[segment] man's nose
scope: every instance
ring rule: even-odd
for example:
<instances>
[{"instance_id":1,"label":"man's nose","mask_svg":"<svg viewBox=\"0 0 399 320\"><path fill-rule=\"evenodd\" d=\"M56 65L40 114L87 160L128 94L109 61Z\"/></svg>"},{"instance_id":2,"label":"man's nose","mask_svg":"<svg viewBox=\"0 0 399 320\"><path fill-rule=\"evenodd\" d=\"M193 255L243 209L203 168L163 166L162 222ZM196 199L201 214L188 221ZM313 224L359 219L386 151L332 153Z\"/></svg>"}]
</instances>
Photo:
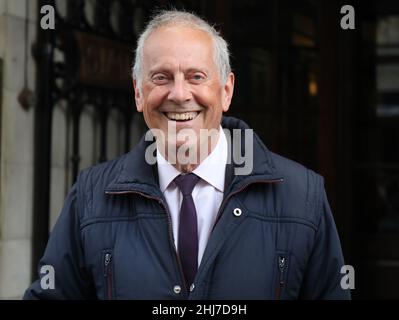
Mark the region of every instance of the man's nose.
<instances>
[{"instance_id":1,"label":"man's nose","mask_svg":"<svg viewBox=\"0 0 399 320\"><path fill-rule=\"evenodd\" d=\"M168 97L169 100L174 102L177 104L179 104L190 101L192 96L189 86L183 77L179 77L174 80L174 81L170 91Z\"/></svg>"}]
</instances>

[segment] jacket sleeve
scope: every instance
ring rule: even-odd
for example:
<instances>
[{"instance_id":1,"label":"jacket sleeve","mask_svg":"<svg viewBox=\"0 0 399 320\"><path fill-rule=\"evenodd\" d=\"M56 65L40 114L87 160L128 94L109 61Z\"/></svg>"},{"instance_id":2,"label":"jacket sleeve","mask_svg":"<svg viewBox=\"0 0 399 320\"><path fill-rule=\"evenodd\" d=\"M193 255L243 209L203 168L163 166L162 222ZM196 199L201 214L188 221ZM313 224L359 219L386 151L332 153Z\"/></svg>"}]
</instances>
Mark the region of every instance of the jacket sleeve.
<instances>
[{"instance_id":1,"label":"jacket sleeve","mask_svg":"<svg viewBox=\"0 0 399 320\"><path fill-rule=\"evenodd\" d=\"M342 265L345 265L339 238L331 210L329 205L324 187L320 187L319 200L316 206L320 216L318 227L315 236L313 244L313 248L308 262L304 280L301 291L301 299L332 299L336 300L351 299L350 289L343 289L341 286L341 280L345 275L340 273Z\"/></svg>"},{"instance_id":2,"label":"jacket sleeve","mask_svg":"<svg viewBox=\"0 0 399 320\"><path fill-rule=\"evenodd\" d=\"M86 299L95 298L95 292L89 274L85 268L83 251L79 226L78 201L77 202L78 194L76 183L72 188L67 197L59 218L52 231L44 254L39 263L38 271L39 277L25 292L23 299ZM48 269L52 267L54 278L54 286L49 286L51 274Z\"/></svg>"}]
</instances>

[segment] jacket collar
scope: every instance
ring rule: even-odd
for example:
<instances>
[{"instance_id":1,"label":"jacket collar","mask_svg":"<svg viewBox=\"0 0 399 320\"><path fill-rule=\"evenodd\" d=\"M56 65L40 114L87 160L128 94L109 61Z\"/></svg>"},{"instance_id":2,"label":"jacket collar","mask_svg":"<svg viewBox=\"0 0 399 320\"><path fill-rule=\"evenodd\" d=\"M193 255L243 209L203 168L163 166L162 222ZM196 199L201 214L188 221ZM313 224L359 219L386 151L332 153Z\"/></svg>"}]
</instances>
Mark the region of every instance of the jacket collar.
<instances>
[{"instance_id":1,"label":"jacket collar","mask_svg":"<svg viewBox=\"0 0 399 320\"><path fill-rule=\"evenodd\" d=\"M151 165L146 162L145 157L146 149L154 142L146 141L143 136L138 145L121 159L121 165L118 173L115 178L106 188L105 192L113 192L134 191L153 194L162 197L162 194L159 187L156 163ZM253 135L253 165L251 173L247 175L236 175L236 168L241 167L234 163L234 157L230 156L231 163L226 165L225 190L226 194L240 187L245 184L251 183L251 181L280 179L281 175L277 172L272 159L271 153L261 141L255 133ZM241 134L241 147L244 152L240 152L245 155L245 131L251 128L243 121L233 117L222 117L222 128L230 133L230 137L234 136L234 129L239 129L239 134ZM236 151L233 143L229 151L231 155Z\"/></svg>"},{"instance_id":2,"label":"jacket collar","mask_svg":"<svg viewBox=\"0 0 399 320\"><path fill-rule=\"evenodd\" d=\"M225 191L225 196L234 191L240 189L244 186L257 181L282 180L281 175L277 170L272 159L272 154L263 143L255 132L242 120L232 117L222 117L222 127L230 132L230 138L234 137L234 131L238 129L241 136L240 150L236 150L235 143L231 143L231 148L229 152L231 156L231 163L226 166ZM247 151L245 147L245 131L250 129L253 134L253 151L251 159L253 161L252 170L248 175L237 175L237 170L241 165L234 163L234 158L232 155L237 152L245 155Z\"/></svg>"}]
</instances>

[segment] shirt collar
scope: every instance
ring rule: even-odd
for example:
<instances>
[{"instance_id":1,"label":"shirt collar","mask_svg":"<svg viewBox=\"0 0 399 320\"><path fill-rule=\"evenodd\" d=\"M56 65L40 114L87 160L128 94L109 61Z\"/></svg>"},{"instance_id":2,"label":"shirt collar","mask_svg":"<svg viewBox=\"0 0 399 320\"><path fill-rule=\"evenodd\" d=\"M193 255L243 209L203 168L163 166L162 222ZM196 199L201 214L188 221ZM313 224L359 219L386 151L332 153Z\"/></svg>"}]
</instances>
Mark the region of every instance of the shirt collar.
<instances>
[{"instance_id":1,"label":"shirt collar","mask_svg":"<svg viewBox=\"0 0 399 320\"><path fill-rule=\"evenodd\" d=\"M169 185L180 173L179 171L164 158L157 148L156 158L157 156L157 165L159 181L159 185L162 192L162 193L166 190Z\"/></svg>"},{"instance_id":2,"label":"shirt collar","mask_svg":"<svg viewBox=\"0 0 399 320\"><path fill-rule=\"evenodd\" d=\"M225 173L228 149L227 140L224 132L220 126L219 133L219 138L215 147L212 151L193 172L195 174L212 186L222 192L224 191ZM181 172L179 171L164 158L161 153L157 149L157 165L159 181L159 185L162 192L164 192L170 184Z\"/></svg>"}]
</instances>

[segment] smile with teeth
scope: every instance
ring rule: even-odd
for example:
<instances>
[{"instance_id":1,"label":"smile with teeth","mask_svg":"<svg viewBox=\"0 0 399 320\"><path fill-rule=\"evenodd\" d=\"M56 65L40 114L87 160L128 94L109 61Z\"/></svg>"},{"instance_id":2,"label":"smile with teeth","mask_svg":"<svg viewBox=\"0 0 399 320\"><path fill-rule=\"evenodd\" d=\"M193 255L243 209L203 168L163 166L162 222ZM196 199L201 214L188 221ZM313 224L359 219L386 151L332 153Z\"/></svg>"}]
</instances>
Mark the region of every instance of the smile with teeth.
<instances>
[{"instance_id":1,"label":"smile with teeth","mask_svg":"<svg viewBox=\"0 0 399 320\"><path fill-rule=\"evenodd\" d=\"M168 119L176 121L187 121L192 120L198 116L199 112L192 112L180 113L168 112L166 113L165 113Z\"/></svg>"}]
</instances>

